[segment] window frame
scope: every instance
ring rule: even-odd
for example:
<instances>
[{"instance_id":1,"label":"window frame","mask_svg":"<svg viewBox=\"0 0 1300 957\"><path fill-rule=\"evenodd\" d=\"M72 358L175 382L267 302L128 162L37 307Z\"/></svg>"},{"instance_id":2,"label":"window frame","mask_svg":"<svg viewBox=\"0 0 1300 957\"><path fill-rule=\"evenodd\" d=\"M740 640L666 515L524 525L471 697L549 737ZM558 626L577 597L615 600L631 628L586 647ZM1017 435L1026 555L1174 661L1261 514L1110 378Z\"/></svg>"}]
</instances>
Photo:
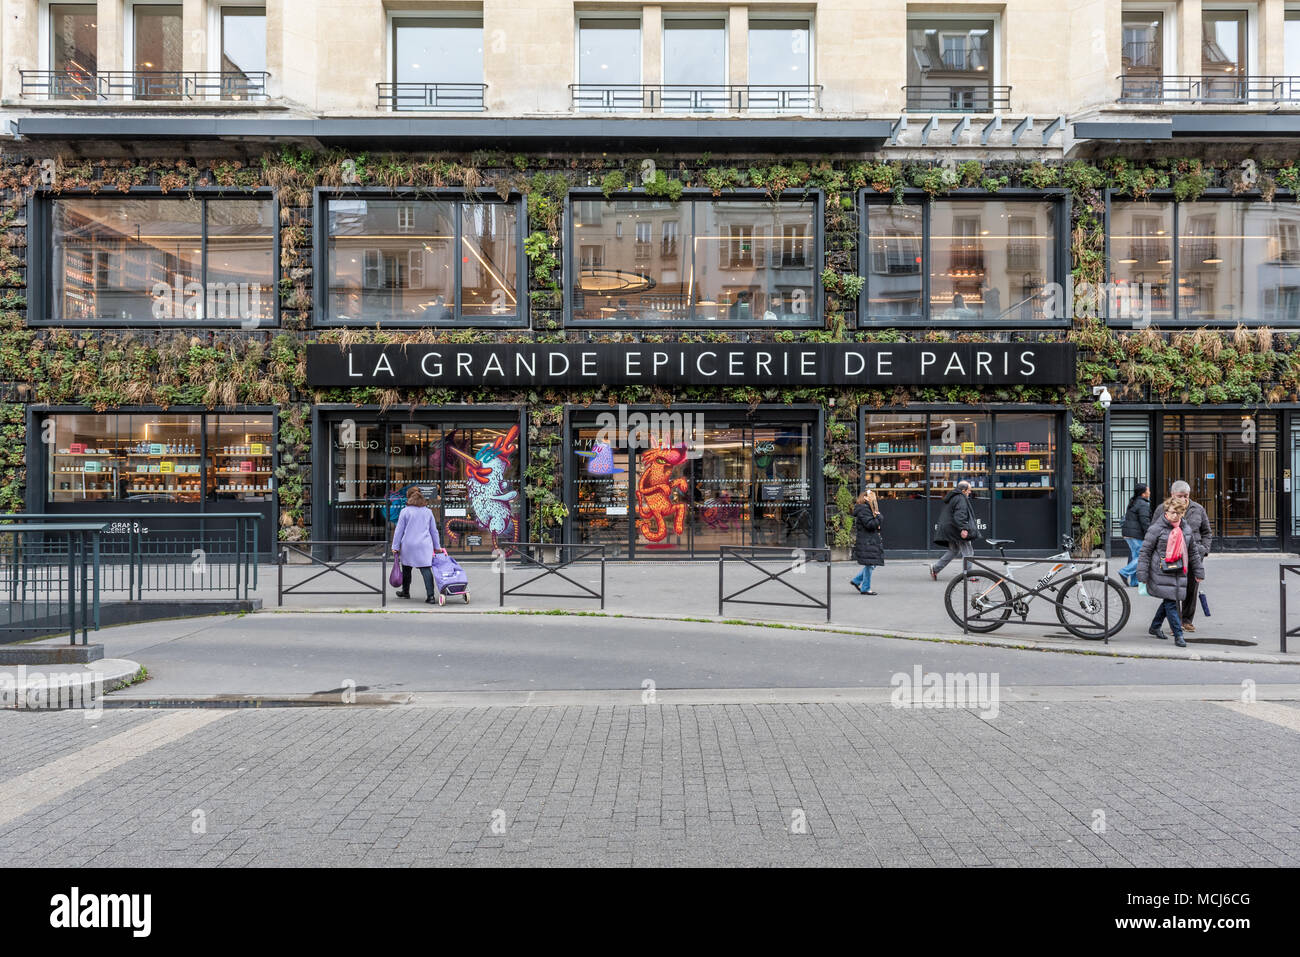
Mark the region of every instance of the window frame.
<instances>
[{"instance_id":1,"label":"window frame","mask_svg":"<svg viewBox=\"0 0 1300 957\"><path fill-rule=\"evenodd\" d=\"M467 196L465 189L453 188L424 189L375 186L353 186L349 187L316 187L313 191L313 259L312 326L318 328L378 327L384 329L450 328L531 328L531 320L529 287L530 275L524 243L527 232L527 208L522 194L512 192L504 202L495 191L480 189ZM329 240L328 203L330 199L365 198L399 200L408 199L415 203L433 201L473 204L473 196L490 205L514 206L516 213L515 233L516 251L516 300L519 306L516 316L483 316L464 317L461 313L461 257L453 257L456 267L454 286L455 297L452 321L434 326L418 319L391 321L368 319L333 319L328 316L329 276ZM461 216L455 216L455 229L461 230Z\"/></svg>"},{"instance_id":2,"label":"window frame","mask_svg":"<svg viewBox=\"0 0 1300 957\"><path fill-rule=\"evenodd\" d=\"M54 298L53 241L52 215L55 202L61 199L97 198L102 199L164 199L178 202L193 198L204 201L203 230L201 236L206 290L208 245L206 203L212 199L244 200L257 199L270 201L272 245L271 249L273 318L259 325L256 329L280 329L282 316L280 287L281 269L280 205L277 192L269 187L235 191L225 187L193 187L182 192L174 191L165 192L155 186L133 187L128 194L112 194L83 187L55 191L47 186L36 190L28 201L29 245L29 272L35 272L36 281L28 285L29 299L27 321L28 327L119 328L134 326L152 328L243 328L242 320L218 319L111 319L100 317L89 319L53 318L50 313Z\"/></svg>"},{"instance_id":3,"label":"window frame","mask_svg":"<svg viewBox=\"0 0 1300 957\"><path fill-rule=\"evenodd\" d=\"M858 233L858 274L865 279L858 303L856 329L876 329L894 327L931 327L964 331L979 330L1038 329L1070 328L1072 321L1068 316L1057 319L1027 320L942 320L931 315L931 223L934 202L1005 202L1050 203L1055 205L1055 250L1046 282L1064 285L1070 270L1069 232L1071 198L1068 190L1058 189L1005 188L993 193L978 188L958 189L933 197L922 190L908 189L903 192L903 205L918 205L922 207L921 262L921 289L922 315L915 317L888 317L872 318L869 313L871 279L869 237L869 208L894 205L893 195L879 193L868 187L858 191L859 228Z\"/></svg>"},{"instance_id":4,"label":"window frame","mask_svg":"<svg viewBox=\"0 0 1300 957\"><path fill-rule=\"evenodd\" d=\"M667 68L668 45L666 41L666 35L670 29L666 23L671 20L680 22L695 21L703 23L720 23L722 36L722 87L729 86L734 73L731 62L731 38L730 19L725 9L716 11L688 9L678 10L671 9L663 15L660 22L660 70L661 84L666 87L683 87L704 89L715 84L687 84L675 82L669 79ZM676 112L696 112L694 111L672 111Z\"/></svg>"},{"instance_id":5,"label":"window frame","mask_svg":"<svg viewBox=\"0 0 1300 957\"><path fill-rule=\"evenodd\" d=\"M1171 262L1171 285L1175 291L1173 295L1173 314L1168 321L1150 321L1148 328L1179 330L1199 328L1234 328L1240 324L1251 330L1268 325L1283 329L1300 329L1300 320L1293 325L1261 320L1258 316L1220 319L1185 320L1180 317L1177 290L1179 279L1179 245L1181 239L1179 201L1175 200L1172 190L1158 190L1150 193L1146 199L1151 202L1167 203L1172 207ZM1112 278L1111 261L1111 240L1113 224L1112 202L1141 202L1108 187L1104 192L1103 247L1104 281L1109 284ZM1228 189L1216 188L1206 190L1194 200L1184 202L1229 202L1243 204L1264 202L1257 192L1235 195ZM1133 319L1106 315L1104 321L1109 328L1133 328ZM1271 205L1286 205L1287 201L1296 202L1294 194L1278 189Z\"/></svg>"},{"instance_id":6,"label":"window frame","mask_svg":"<svg viewBox=\"0 0 1300 957\"><path fill-rule=\"evenodd\" d=\"M756 24L760 24L759 29L773 29L769 24L802 23L807 32L808 42L807 56L808 60L808 74L807 85L812 88L817 85L815 35L815 19L812 13L782 16L777 13L764 10L760 12L751 12L746 29L746 73L748 85L783 85L781 84L755 84L748 60L750 47L749 38Z\"/></svg>"},{"instance_id":7,"label":"window frame","mask_svg":"<svg viewBox=\"0 0 1300 957\"><path fill-rule=\"evenodd\" d=\"M1121 78L1124 76L1122 63L1123 57L1123 25L1125 20L1145 14L1159 14L1161 18L1161 79L1179 75L1179 32L1180 27L1177 4L1162 0L1146 3L1135 1L1121 4L1119 41L1120 45Z\"/></svg>"},{"instance_id":8,"label":"window frame","mask_svg":"<svg viewBox=\"0 0 1300 957\"><path fill-rule=\"evenodd\" d=\"M269 58L269 15L267 11L267 0L212 0L207 9L208 37L208 49L207 60L210 70L220 72L222 68L222 59L224 51L223 12L226 8L239 8L249 10L261 9L263 18L267 20L268 38L268 47L265 53L267 63L264 71L269 72L270 65Z\"/></svg>"},{"instance_id":9,"label":"window frame","mask_svg":"<svg viewBox=\"0 0 1300 957\"><path fill-rule=\"evenodd\" d=\"M813 256L811 264L813 292L808 321L766 320L751 316L749 321L695 319L688 321L669 319L574 319L573 287L575 279L575 256L564 255L563 279L564 299L563 323L566 328L587 329L654 328L707 329L715 330L760 328L769 329L819 329L825 327L824 303L825 299L821 276L825 255L825 191L818 189L787 189L776 202L800 202L811 199L813 206ZM607 197L599 187L572 187L564 203L563 224L565 249L574 249L574 225L573 204L577 201L600 201L604 202L656 200L643 190L619 191L614 197ZM729 191L720 197L707 188L684 188L679 202L697 202L724 199L742 199L760 204L772 201L767 191L750 187ZM679 233L677 243L684 241Z\"/></svg>"},{"instance_id":10,"label":"window frame","mask_svg":"<svg viewBox=\"0 0 1300 957\"><path fill-rule=\"evenodd\" d=\"M1004 14L1000 12L982 13L966 12L958 9L943 13L909 12L905 16L903 44L905 57L903 73L903 83L908 85L908 66L911 61L912 53L909 36L913 22L928 22L952 24L967 21L983 22L991 21L992 25L989 53L992 60L991 69L987 71L989 89L994 90L1003 84L1003 24ZM936 27L942 37L943 27Z\"/></svg>"},{"instance_id":11,"label":"window frame","mask_svg":"<svg viewBox=\"0 0 1300 957\"><path fill-rule=\"evenodd\" d=\"M386 81L393 84L413 82L418 83L423 81L399 80L397 76L397 32L400 21L420 21L428 25L436 25L436 21L477 21L481 36L480 40L486 52L486 36L483 10L481 5L471 9L438 9L386 10L385 35L386 56L385 75ZM440 83L487 84L486 64L481 54L480 61L480 75L478 79L460 79L452 81L427 81L431 84Z\"/></svg>"},{"instance_id":12,"label":"window frame","mask_svg":"<svg viewBox=\"0 0 1300 957\"><path fill-rule=\"evenodd\" d=\"M583 21L600 21L619 20L635 26L640 51L638 57L638 78L635 85L641 86L645 85L645 59L644 55L645 29L644 19L640 10L628 11L612 9L605 11L587 11L577 13L574 17L573 39L574 43L573 75L575 84L591 86L612 85L617 84L602 84L597 81L584 81L581 72L581 41Z\"/></svg>"}]
</instances>

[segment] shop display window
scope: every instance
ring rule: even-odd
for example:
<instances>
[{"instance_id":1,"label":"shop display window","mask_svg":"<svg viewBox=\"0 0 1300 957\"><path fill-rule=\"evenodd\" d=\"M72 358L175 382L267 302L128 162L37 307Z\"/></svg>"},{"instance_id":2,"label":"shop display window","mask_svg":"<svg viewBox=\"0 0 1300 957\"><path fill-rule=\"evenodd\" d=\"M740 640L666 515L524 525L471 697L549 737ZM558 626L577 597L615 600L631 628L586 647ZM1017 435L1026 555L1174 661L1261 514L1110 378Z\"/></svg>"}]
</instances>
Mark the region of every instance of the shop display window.
<instances>
[{"instance_id":1,"label":"shop display window","mask_svg":"<svg viewBox=\"0 0 1300 957\"><path fill-rule=\"evenodd\" d=\"M89 414L51 415L53 442L48 457L48 502L84 504L88 509L106 502L136 502L199 503L203 492L202 415L153 414L106 415Z\"/></svg>"},{"instance_id":2,"label":"shop display window","mask_svg":"<svg viewBox=\"0 0 1300 957\"><path fill-rule=\"evenodd\" d=\"M269 415L222 415L208 417L208 459L211 465L207 474L207 486L211 500L238 502L260 502L269 500L273 487L274 450L272 443L272 421Z\"/></svg>"}]
</instances>

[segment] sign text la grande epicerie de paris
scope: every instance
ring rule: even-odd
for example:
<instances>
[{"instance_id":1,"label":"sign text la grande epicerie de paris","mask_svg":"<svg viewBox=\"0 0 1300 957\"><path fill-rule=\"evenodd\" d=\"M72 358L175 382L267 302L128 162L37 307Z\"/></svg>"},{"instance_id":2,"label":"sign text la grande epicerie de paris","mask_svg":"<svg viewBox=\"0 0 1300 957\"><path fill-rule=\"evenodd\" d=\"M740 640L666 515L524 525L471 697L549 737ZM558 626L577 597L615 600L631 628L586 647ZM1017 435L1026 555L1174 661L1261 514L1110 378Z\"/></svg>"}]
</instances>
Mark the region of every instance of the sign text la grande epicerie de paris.
<instances>
[{"instance_id":1,"label":"sign text la grande epicerie de paris","mask_svg":"<svg viewBox=\"0 0 1300 957\"><path fill-rule=\"evenodd\" d=\"M307 385L315 387L429 387L466 388L531 386L554 387L610 386L640 384L660 386L815 385L880 387L897 385L1036 386L1066 385L1075 382L1075 348L1072 343L858 343L836 344L745 343L723 344L676 343L558 344L508 343L493 344L309 345L307 359Z\"/></svg>"}]
</instances>

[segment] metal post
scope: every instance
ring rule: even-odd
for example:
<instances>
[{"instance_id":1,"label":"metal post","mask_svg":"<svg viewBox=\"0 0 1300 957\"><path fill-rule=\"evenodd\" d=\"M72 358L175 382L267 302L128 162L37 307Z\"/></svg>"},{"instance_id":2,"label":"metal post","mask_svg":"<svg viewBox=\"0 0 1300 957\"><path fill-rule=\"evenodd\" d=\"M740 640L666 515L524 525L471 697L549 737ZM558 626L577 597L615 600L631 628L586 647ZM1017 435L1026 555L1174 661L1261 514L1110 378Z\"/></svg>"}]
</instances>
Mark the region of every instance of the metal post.
<instances>
[{"instance_id":1,"label":"metal post","mask_svg":"<svg viewBox=\"0 0 1300 957\"><path fill-rule=\"evenodd\" d=\"M600 604L602 612L605 608L606 573L604 549L602 545L600 556L601 585Z\"/></svg>"},{"instance_id":2,"label":"metal post","mask_svg":"<svg viewBox=\"0 0 1300 957\"><path fill-rule=\"evenodd\" d=\"M721 616L723 612L724 576L723 572L725 561L725 548L720 550L719 557L718 596L718 615Z\"/></svg>"},{"instance_id":3,"label":"metal post","mask_svg":"<svg viewBox=\"0 0 1300 957\"><path fill-rule=\"evenodd\" d=\"M381 548L381 570L382 574L381 587L381 607L386 608L387 588L389 586L388 577L388 565L387 556L389 553L387 547ZM435 580L435 590L437 585Z\"/></svg>"},{"instance_id":4,"label":"metal post","mask_svg":"<svg viewBox=\"0 0 1300 957\"><path fill-rule=\"evenodd\" d=\"M1285 577L1286 573L1286 566L1280 564L1279 569L1280 609L1280 650L1284 655L1287 650L1287 616L1286 583Z\"/></svg>"},{"instance_id":5,"label":"metal post","mask_svg":"<svg viewBox=\"0 0 1300 957\"><path fill-rule=\"evenodd\" d=\"M969 634L968 624L969 604L968 595L969 577L968 579L970 558L963 556L963 610L962 615L963 631L963 635Z\"/></svg>"},{"instance_id":6,"label":"metal post","mask_svg":"<svg viewBox=\"0 0 1300 957\"><path fill-rule=\"evenodd\" d=\"M287 559L287 546L282 545L279 552L277 566L277 607L283 606L284 566Z\"/></svg>"},{"instance_id":7,"label":"metal post","mask_svg":"<svg viewBox=\"0 0 1300 957\"><path fill-rule=\"evenodd\" d=\"M73 533L69 531L64 534L67 542L68 560L67 592L68 596L68 614L70 625L70 645L76 645L76 607L75 584L75 552L73 544Z\"/></svg>"},{"instance_id":8,"label":"metal post","mask_svg":"<svg viewBox=\"0 0 1300 957\"><path fill-rule=\"evenodd\" d=\"M499 575L499 607L504 607L504 602L505 584L504 584L506 569L506 560L504 552L501 557L501 561Z\"/></svg>"},{"instance_id":9,"label":"metal post","mask_svg":"<svg viewBox=\"0 0 1300 957\"><path fill-rule=\"evenodd\" d=\"M82 644L86 645L88 641L88 594L87 561L86 532L78 533L79 543L81 574L81 616Z\"/></svg>"},{"instance_id":10,"label":"metal post","mask_svg":"<svg viewBox=\"0 0 1300 957\"><path fill-rule=\"evenodd\" d=\"M100 532L94 532L92 537L93 545L93 565L94 599L93 607L94 627L97 632L100 627Z\"/></svg>"},{"instance_id":11,"label":"metal post","mask_svg":"<svg viewBox=\"0 0 1300 957\"><path fill-rule=\"evenodd\" d=\"M828 554L826 565L826 620L828 624L831 620L831 602L832 598L831 587L831 577L832 567L831 556Z\"/></svg>"},{"instance_id":12,"label":"metal post","mask_svg":"<svg viewBox=\"0 0 1300 957\"><path fill-rule=\"evenodd\" d=\"M1104 595L1104 643L1108 645L1110 632L1109 623L1109 591L1110 589L1108 560L1104 564L1103 582L1102 580ZM1110 523L1108 515L1107 522L1107 549L1109 552L1109 527Z\"/></svg>"}]
</instances>

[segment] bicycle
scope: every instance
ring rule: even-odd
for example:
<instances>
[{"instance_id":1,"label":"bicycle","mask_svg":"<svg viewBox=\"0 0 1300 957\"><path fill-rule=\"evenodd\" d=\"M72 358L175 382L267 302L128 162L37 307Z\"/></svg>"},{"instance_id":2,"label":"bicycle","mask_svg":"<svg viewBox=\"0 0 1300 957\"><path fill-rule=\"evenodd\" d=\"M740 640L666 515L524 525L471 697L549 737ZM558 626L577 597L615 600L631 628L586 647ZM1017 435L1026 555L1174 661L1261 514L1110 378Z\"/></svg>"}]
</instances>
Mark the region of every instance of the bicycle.
<instances>
[{"instance_id":1,"label":"bicycle","mask_svg":"<svg viewBox=\"0 0 1300 957\"><path fill-rule=\"evenodd\" d=\"M1056 584L1052 584L1062 570L1079 565L1071 556L1073 538L1063 536L1064 550L1048 559L1057 562L1030 588L1017 581L1015 571L1025 565L1011 565L1005 553L1005 547L1015 542L1009 539L988 539L987 543L998 550L1005 570L1003 577L994 578L982 568L964 572L952 580L945 593L945 604L950 618L965 629L978 633L990 633L1005 624L1014 613L1027 622L1031 601L1044 591L1054 594L1057 619L1070 633L1086 640L1106 640L1123 630L1130 617L1130 601L1124 589L1113 579L1098 572L1072 573ZM969 606L969 618L962 615L963 595ZM1119 619L1109 624L1117 610Z\"/></svg>"}]
</instances>

